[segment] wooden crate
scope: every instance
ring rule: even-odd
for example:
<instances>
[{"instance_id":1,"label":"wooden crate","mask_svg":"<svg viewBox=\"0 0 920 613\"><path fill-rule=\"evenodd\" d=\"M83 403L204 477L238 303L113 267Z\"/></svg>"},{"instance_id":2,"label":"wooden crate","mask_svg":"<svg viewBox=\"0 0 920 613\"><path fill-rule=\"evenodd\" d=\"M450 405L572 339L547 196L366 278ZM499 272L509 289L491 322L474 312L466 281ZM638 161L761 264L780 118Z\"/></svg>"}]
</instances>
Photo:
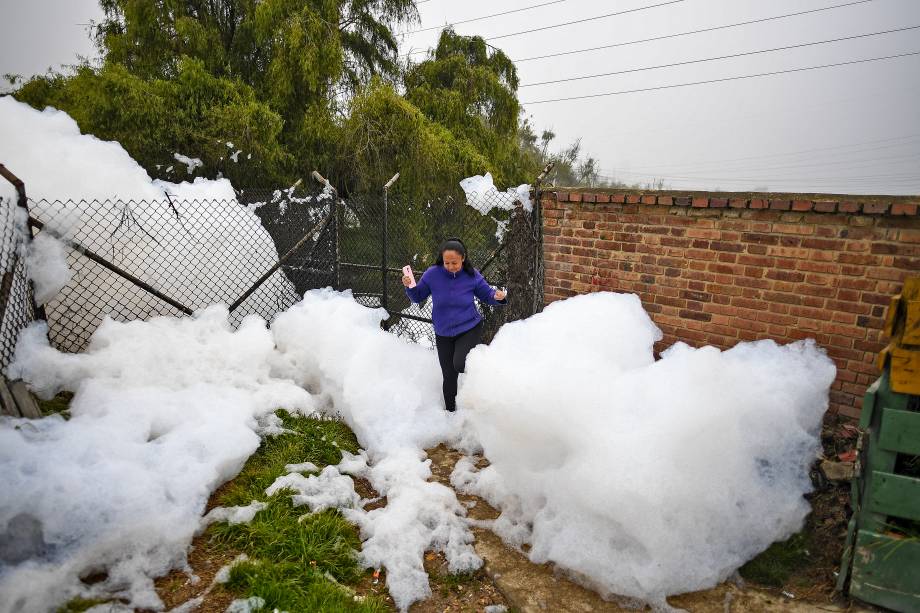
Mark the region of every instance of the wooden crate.
<instances>
[{"instance_id":1,"label":"wooden crate","mask_svg":"<svg viewBox=\"0 0 920 613\"><path fill-rule=\"evenodd\" d=\"M920 613L920 538L906 538L899 535L892 523L896 519L920 521L920 478L896 473L899 455L920 455L920 397L895 392L890 389L890 371L886 368L881 378L870 387L865 396L860 425L862 432L856 478L853 482L851 504L855 512L850 522L838 588L843 589L848 575L850 579L850 596L904 613Z\"/></svg>"}]
</instances>

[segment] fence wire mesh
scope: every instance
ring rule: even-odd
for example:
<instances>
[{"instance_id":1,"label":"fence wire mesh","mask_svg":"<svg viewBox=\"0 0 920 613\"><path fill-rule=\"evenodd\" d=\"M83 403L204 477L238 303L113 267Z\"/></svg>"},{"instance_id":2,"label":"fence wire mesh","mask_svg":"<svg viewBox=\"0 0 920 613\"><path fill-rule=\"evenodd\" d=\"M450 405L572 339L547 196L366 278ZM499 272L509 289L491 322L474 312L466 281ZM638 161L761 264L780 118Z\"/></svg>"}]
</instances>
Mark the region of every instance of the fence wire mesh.
<instances>
[{"instance_id":1,"label":"fence wire mesh","mask_svg":"<svg viewBox=\"0 0 920 613\"><path fill-rule=\"evenodd\" d=\"M509 212L520 198L517 194L494 191L483 194L457 192L432 198L412 199L398 195L372 194L351 195L344 203L340 226L341 282L343 287L351 288L357 300L370 307L385 307L390 314L386 327L396 334L426 346L433 346L435 337L431 319L431 298L421 305L412 304L405 294L402 280L402 266L411 265L416 279L435 262L440 244L449 237L460 237L466 246L472 263L495 285L503 285L504 279L497 275L496 256L508 224ZM486 316L491 307L479 305Z\"/></svg>"},{"instance_id":2,"label":"fence wire mesh","mask_svg":"<svg viewBox=\"0 0 920 613\"><path fill-rule=\"evenodd\" d=\"M19 332L35 319L35 315L30 284L26 275L24 258L25 240L25 212L13 199L0 197L0 220L2 227L0 238L0 315L0 372L4 371L11 361Z\"/></svg>"},{"instance_id":3,"label":"fence wire mesh","mask_svg":"<svg viewBox=\"0 0 920 613\"><path fill-rule=\"evenodd\" d=\"M384 326L399 336L426 346L434 346L431 298L421 305L410 304L402 284L402 266L410 264L417 279L436 260L438 247L448 237L460 237L467 246L468 256L493 285L506 285L508 258L499 255L516 206L520 208L522 195L493 191L483 194L450 193L435 198L413 199L384 193L351 195L343 201L332 189L290 190L245 189L229 200L131 200L65 201L29 200L29 210L38 231L66 242L72 278L45 306L52 345L64 351L81 352L106 316L123 322L162 315L180 316L215 303L231 305L230 323L235 326L246 316L254 313L269 321L296 302L307 290L324 287L351 289L357 302L372 308L384 307L390 315ZM0 332L4 368L10 361L19 331L36 317L21 255L25 233L15 228L16 203L2 202L3 311ZM479 305L488 322L492 308Z\"/></svg>"},{"instance_id":4,"label":"fence wire mesh","mask_svg":"<svg viewBox=\"0 0 920 613\"><path fill-rule=\"evenodd\" d=\"M330 255L330 235L334 235L334 198L324 193L305 194L287 191L247 190L238 199L185 201L172 198L150 201L30 201L31 215L50 233L65 240L72 248L67 256L73 279L46 304L51 342L61 350L76 352L85 349L91 335L106 316L122 321L165 315L177 316L218 302L234 306L296 243L312 232L280 270L274 272L229 315L234 327L246 316L254 313L268 320L297 301L305 290L334 283L334 252ZM134 277L160 293L160 297L125 277Z\"/></svg>"}]
</instances>

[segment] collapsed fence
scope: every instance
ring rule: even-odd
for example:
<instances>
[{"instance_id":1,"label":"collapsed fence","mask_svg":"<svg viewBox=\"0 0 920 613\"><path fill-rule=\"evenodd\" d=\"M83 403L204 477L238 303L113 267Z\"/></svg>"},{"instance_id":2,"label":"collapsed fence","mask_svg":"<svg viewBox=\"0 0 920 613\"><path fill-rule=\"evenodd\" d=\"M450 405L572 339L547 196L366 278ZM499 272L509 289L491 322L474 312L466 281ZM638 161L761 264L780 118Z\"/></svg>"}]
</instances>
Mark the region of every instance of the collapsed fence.
<instances>
[{"instance_id":1,"label":"collapsed fence","mask_svg":"<svg viewBox=\"0 0 920 613\"><path fill-rule=\"evenodd\" d=\"M424 305L411 305L402 288L402 266L409 264L418 275L435 262L437 246L449 236L463 236L473 262L494 285L508 286L510 308L495 312L481 304L491 335L503 321L531 314L542 307L542 282L533 277L541 261L539 207L530 212L529 202L514 192L465 193L460 190L430 198L412 199L388 193L393 180L377 194L351 194L345 199L316 172L317 183L309 189L299 184L284 190L244 189L228 200L182 200L165 193L161 200L29 200L20 181L17 202L0 202L3 231L0 258L4 276L0 294L0 343L3 369L10 363L19 331L36 318L47 319L51 344L62 351L85 351L94 331L107 316L118 321L142 320L161 315L182 316L214 303L228 304L231 325L237 326L247 315L257 315L268 321L294 304L307 290L325 287L351 291L358 303L388 311L383 327L422 345L434 345L430 300ZM36 304L25 264L33 236L36 242L59 241L66 246L70 280L41 306ZM528 196L539 203L539 183ZM19 181L4 168L8 181Z\"/></svg>"}]
</instances>

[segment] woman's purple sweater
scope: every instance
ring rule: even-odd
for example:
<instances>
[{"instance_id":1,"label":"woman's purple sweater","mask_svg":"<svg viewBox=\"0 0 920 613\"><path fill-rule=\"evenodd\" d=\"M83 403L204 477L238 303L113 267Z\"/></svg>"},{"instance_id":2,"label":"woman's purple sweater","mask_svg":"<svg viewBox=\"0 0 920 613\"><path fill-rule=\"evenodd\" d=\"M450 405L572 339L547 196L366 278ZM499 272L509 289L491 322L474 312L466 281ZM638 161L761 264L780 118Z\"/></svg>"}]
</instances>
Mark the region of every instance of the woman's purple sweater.
<instances>
[{"instance_id":1,"label":"woman's purple sweater","mask_svg":"<svg viewBox=\"0 0 920 613\"><path fill-rule=\"evenodd\" d=\"M462 269L456 273L450 273L442 266L430 266L418 281L416 287L405 289L407 296L414 302L420 304L431 294L433 302L432 315L435 333L440 336L456 336L476 326L482 318L473 300L474 296L481 301L491 305L502 305L507 304L506 300L499 301L494 298L495 292L477 269L472 276Z\"/></svg>"}]
</instances>

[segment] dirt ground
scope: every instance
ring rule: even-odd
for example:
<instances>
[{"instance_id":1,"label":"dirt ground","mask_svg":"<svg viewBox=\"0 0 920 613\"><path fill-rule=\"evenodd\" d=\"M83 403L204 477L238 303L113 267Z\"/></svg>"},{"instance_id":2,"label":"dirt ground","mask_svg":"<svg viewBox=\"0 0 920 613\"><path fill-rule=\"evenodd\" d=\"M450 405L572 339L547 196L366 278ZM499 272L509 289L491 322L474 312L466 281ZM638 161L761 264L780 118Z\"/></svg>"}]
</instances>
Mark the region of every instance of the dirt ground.
<instances>
[{"instance_id":1,"label":"dirt ground","mask_svg":"<svg viewBox=\"0 0 920 613\"><path fill-rule=\"evenodd\" d=\"M609 611L613 612L636 611L617 603L603 600L595 593L571 581L550 564L537 565L530 562L523 553L509 548L489 530L474 528L477 553L486 561L482 569L470 575L455 577L447 573L447 564L442 554L431 552L426 554L424 564L430 578L432 597L409 608L411 613L482 612L488 605L505 605L509 611L521 613ZM710 590L669 598L670 605L697 613L800 611L870 611L877 610L844 600L834 590L848 520L849 484L831 482L815 471L816 491L809 496L813 510L806 522L808 538L807 563L796 569L781 587L730 582ZM185 573L176 571L156 581L157 589L168 610L206 592L204 602L195 610L207 613L223 612L233 597L219 586L208 590L217 571L235 557L235 553L209 547L206 536L194 540L189 556L189 563L198 579L194 584ZM845 459L855 445L856 431L851 423L829 419L822 434L825 457L836 460ZM449 476L461 453L442 446L427 451L432 462L432 479L449 486ZM395 608L386 588L385 570L375 574L370 570L355 588L358 594L378 596ZM499 513L480 498L458 493L458 498L468 509L469 517L482 520L494 519ZM369 483L359 479L355 489L365 500L378 497ZM367 509L384 506L387 500L381 499L366 505ZM480 467L487 465L487 460L479 459Z\"/></svg>"}]
</instances>

